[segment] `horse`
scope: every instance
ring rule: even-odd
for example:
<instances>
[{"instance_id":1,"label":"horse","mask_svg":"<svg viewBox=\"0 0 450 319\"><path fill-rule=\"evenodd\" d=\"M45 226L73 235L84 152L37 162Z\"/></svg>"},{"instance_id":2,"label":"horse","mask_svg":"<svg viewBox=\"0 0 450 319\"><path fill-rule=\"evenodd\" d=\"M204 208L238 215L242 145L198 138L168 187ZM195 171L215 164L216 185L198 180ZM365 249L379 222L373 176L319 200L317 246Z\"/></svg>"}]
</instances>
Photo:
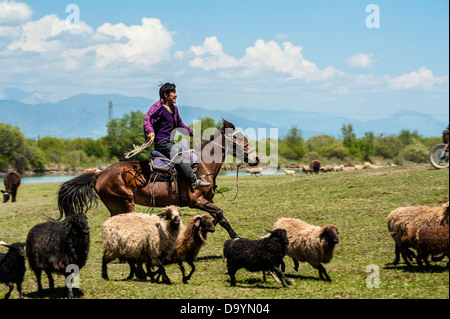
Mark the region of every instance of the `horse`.
<instances>
[{"instance_id":1,"label":"horse","mask_svg":"<svg viewBox=\"0 0 450 319\"><path fill-rule=\"evenodd\" d=\"M146 206L163 207L170 205L176 205L180 207L188 207L205 211L213 217L214 225L218 223L226 230L231 238L240 238L223 215L223 210L214 204L213 199L217 188L216 179L228 153L238 159L243 151L243 162L256 167L259 163L258 155L254 146L233 124L223 119L223 127L207 142L202 145L201 150L202 158L199 166L204 180L212 185L198 189L191 189L186 179L180 177L171 181L160 181L144 170L140 162L124 162L115 164L99 172L91 172L83 174L62 184L58 192L58 205L60 213L60 219L66 214L85 212L97 205L97 194L112 216L120 214L134 212L135 204Z\"/></svg>"}]
</instances>

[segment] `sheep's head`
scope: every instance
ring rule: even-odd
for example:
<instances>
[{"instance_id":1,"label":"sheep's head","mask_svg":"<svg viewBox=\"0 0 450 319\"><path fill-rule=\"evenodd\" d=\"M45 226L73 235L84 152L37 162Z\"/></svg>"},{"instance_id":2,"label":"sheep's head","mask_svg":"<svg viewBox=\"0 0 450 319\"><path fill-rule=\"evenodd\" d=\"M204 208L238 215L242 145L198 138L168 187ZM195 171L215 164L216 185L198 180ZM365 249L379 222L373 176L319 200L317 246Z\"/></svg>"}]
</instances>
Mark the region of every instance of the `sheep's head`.
<instances>
[{"instance_id":1,"label":"sheep's head","mask_svg":"<svg viewBox=\"0 0 450 319\"><path fill-rule=\"evenodd\" d=\"M20 256L23 257L25 256L24 248L26 245L26 243L16 243L9 245L2 241L1 243L0 241L0 245L2 245L8 248L10 252Z\"/></svg>"},{"instance_id":2,"label":"sheep's head","mask_svg":"<svg viewBox=\"0 0 450 319\"><path fill-rule=\"evenodd\" d=\"M181 220L180 216L181 212L180 208L177 206L168 206L162 210L162 212L159 216L167 221L169 221L170 227L170 228L175 230L179 228L181 224Z\"/></svg>"},{"instance_id":3,"label":"sheep's head","mask_svg":"<svg viewBox=\"0 0 450 319\"><path fill-rule=\"evenodd\" d=\"M203 242L206 241L208 232L214 233L215 231L215 227L211 217L207 215L202 215L204 216L198 216L194 217L194 232L198 234L198 236Z\"/></svg>"},{"instance_id":4,"label":"sheep's head","mask_svg":"<svg viewBox=\"0 0 450 319\"><path fill-rule=\"evenodd\" d=\"M276 238L280 241L281 241L285 248L286 247L289 245L289 239L288 239L286 230L284 229L279 228L272 231L268 230L265 230L270 234L269 238Z\"/></svg>"},{"instance_id":5,"label":"sheep's head","mask_svg":"<svg viewBox=\"0 0 450 319\"><path fill-rule=\"evenodd\" d=\"M440 226L445 226L449 225L449 202L443 205L443 206L445 210L440 224L442 225Z\"/></svg>"},{"instance_id":6,"label":"sheep's head","mask_svg":"<svg viewBox=\"0 0 450 319\"><path fill-rule=\"evenodd\" d=\"M323 239L327 240L330 245L334 245L339 243L338 230L336 226L334 225L327 225L322 228L322 231L320 235L320 239L323 240Z\"/></svg>"}]
</instances>

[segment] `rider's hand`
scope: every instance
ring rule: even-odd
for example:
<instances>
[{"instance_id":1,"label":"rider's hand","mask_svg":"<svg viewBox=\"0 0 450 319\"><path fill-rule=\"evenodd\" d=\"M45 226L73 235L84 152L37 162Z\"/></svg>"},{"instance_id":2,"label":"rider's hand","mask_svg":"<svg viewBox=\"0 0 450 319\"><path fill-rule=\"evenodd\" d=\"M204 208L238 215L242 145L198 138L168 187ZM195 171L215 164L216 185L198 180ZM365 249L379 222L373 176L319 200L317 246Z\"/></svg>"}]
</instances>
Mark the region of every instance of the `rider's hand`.
<instances>
[{"instance_id":1,"label":"rider's hand","mask_svg":"<svg viewBox=\"0 0 450 319\"><path fill-rule=\"evenodd\" d=\"M155 138L155 134L156 133L152 132L148 134L147 137L148 140L153 140Z\"/></svg>"}]
</instances>

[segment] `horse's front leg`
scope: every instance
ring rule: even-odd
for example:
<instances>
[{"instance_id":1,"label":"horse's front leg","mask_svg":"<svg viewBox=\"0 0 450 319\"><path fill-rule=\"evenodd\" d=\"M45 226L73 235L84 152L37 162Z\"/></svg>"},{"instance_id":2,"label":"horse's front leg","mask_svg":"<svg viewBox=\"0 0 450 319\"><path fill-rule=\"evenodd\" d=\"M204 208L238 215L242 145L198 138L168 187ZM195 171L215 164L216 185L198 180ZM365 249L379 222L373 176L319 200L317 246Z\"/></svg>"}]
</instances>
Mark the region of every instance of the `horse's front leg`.
<instances>
[{"instance_id":1,"label":"horse's front leg","mask_svg":"<svg viewBox=\"0 0 450 319\"><path fill-rule=\"evenodd\" d=\"M208 201L202 197L200 197L196 202L196 208L207 212L214 218L213 222L215 226L218 222L229 234L230 238L239 238L239 237L235 231L234 231L229 223L226 219L223 214L223 210L218 207L212 203Z\"/></svg>"}]
</instances>

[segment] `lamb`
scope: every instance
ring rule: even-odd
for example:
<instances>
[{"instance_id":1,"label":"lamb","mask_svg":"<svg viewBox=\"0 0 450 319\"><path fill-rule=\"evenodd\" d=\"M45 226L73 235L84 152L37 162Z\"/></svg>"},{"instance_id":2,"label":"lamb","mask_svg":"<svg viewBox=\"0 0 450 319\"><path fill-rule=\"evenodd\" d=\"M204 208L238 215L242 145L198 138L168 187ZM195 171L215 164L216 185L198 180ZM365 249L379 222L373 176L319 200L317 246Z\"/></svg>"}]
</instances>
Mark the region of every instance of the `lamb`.
<instances>
[{"instance_id":1,"label":"lamb","mask_svg":"<svg viewBox=\"0 0 450 319\"><path fill-rule=\"evenodd\" d=\"M85 265L88 257L90 240L90 233L87 218L84 213L71 213L62 221L51 221L39 224L35 226L29 231L26 241L26 254L30 267L35 273L37 280L39 293L43 292L41 281L41 272L44 270L48 277L50 289L54 289L54 282L52 277L52 273L56 273L61 275L65 275L67 266L74 264L80 269ZM68 287L68 298L73 299L73 294L72 287Z\"/></svg>"},{"instance_id":2,"label":"lamb","mask_svg":"<svg viewBox=\"0 0 450 319\"><path fill-rule=\"evenodd\" d=\"M287 170L285 169L284 171L286 175L291 176L295 176L295 171L293 170Z\"/></svg>"},{"instance_id":3,"label":"lamb","mask_svg":"<svg viewBox=\"0 0 450 319\"><path fill-rule=\"evenodd\" d=\"M298 271L299 261L303 262L305 261L318 270L320 279L330 281L332 281L321 263L329 263L333 256L335 245L339 243L338 230L336 226L332 225L327 225L322 227L311 225L299 219L287 218L280 218L274 225L274 229L282 229L286 230L289 240L289 244L287 248L287 255L293 259L294 263L294 269ZM282 269L284 272L285 267L283 262Z\"/></svg>"},{"instance_id":4,"label":"lamb","mask_svg":"<svg viewBox=\"0 0 450 319\"><path fill-rule=\"evenodd\" d=\"M258 173L261 177L262 175L262 171L263 171L262 167L249 167L248 169L247 167L245 171L249 173L253 176L257 176Z\"/></svg>"},{"instance_id":5,"label":"lamb","mask_svg":"<svg viewBox=\"0 0 450 319\"><path fill-rule=\"evenodd\" d=\"M152 215L136 213L123 214L114 216L105 221L102 228L103 238L102 277L108 281L107 264L118 258L123 258L129 262L131 272L128 279L131 279L135 271L138 279L145 280L145 274L141 271L142 267L135 268L135 263L147 262L149 266L158 266L158 271L163 277L163 282L170 284L170 279L168 278L164 268L164 263L172 254L175 248L176 241L182 228L180 213L180 208L176 206L168 206L162 210L161 215Z\"/></svg>"},{"instance_id":6,"label":"lamb","mask_svg":"<svg viewBox=\"0 0 450 319\"><path fill-rule=\"evenodd\" d=\"M429 255L438 255L443 254L449 257L449 225L444 226L430 227L409 227L407 234L406 241L410 247L416 249L417 253L416 260L420 267L422 267L422 260L424 260L428 267L430 265L427 259ZM449 263L447 263L448 268Z\"/></svg>"},{"instance_id":7,"label":"lamb","mask_svg":"<svg viewBox=\"0 0 450 319\"><path fill-rule=\"evenodd\" d=\"M0 283L4 283L9 287L9 291L4 297L4 299L9 299L14 288L15 283L21 299L23 299L22 288L21 290L22 283L24 279L25 270L25 253L24 251L25 243L16 243L9 245L2 241L0 244L8 248L9 250L7 254L0 253Z\"/></svg>"},{"instance_id":8,"label":"lamb","mask_svg":"<svg viewBox=\"0 0 450 319\"><path fill-rule=\"evenodd\" d=\"M406 238L408 229L411 227L442 226L449 225L449 204L448 202L442 206L434 207L421 206L401 207L394 210L388 215L387 220L388 228L391 236L395 242L395 259L393 262L394 266L398 264L401 256L407 265L411 266L409 261L414 257L414 253L408 249L408 244Z\"/></svg>"},{"instance_id":9,"label":"lamb","mask_svg":"<svg viewBox=\"0 0 450 319\"><path fill-rule=\"evenodd\" d=\"M323 166L319 169L323 172L332 172L333 170L333 166L329 165L325 165L327 166Z\"/></svg>"},{"instance_id":10,"label":"lamb","mask_svg":"<svg viewBox=\"0 0 450 319\"><path fill-rule=\"evenodd\" d=\"M281 281L284 287L288 288L288 285L292 284L278 267L282 263L283 258L286 254L286 249L289 242L285 230L279 229L272 231L268 231L271 236L258 240L253 240L242 238L227 240L224 245L223 256L227 261L228 274L231 280L231 286L236 286L236 280L235 275L237 271L242 268L252 272L267 271L276 273Z\"/></svg>"},{"instance_id":11,"label":"lamb","mask_svg":"<svg viewBox=\"0 0 450 319\"><path fill-rule=\"evenodd\" d=\"M215 233L215 227L211 217L207 215L203 215L201 216L196 216L188 222L188 224L180 233L177 239L175 249L172 254L171 258L167 260L164 264L178 263L183 277L182 281L186 285L195 271L195 267L194 263L202 247L206 241L208 232ZM183 262L187 262L191 267L191 271L186 277ZM148 265L146 269L150 269Z\"/></svg>"}]
</instances>

